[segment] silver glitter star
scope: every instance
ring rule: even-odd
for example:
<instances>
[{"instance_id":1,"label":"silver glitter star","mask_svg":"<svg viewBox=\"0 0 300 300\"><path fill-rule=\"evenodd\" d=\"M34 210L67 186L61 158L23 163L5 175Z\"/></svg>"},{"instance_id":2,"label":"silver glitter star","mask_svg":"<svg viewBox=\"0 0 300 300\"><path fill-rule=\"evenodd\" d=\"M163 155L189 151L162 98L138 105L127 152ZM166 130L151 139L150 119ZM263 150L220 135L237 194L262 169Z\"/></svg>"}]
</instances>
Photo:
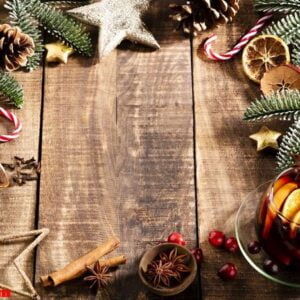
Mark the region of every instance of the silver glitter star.
<instances>
[{"instance_id":1,"label":"silver glitter star","mask_svg":"<svg viewBox=\"0 0 300 300\"><path fill-rule=\"evenodd\" d=\"M99 2L70 10L68 13L82 21L91 25L97 26L100 28L99 35L99 52L100 58L108 54L120 44L125 39L129 40L135 43L138 43L157 49L161 48L158 43L150 32L145 28L141 18L142 14L149 8L149 0L102 0Z\"/></svg>"}]
</instances>

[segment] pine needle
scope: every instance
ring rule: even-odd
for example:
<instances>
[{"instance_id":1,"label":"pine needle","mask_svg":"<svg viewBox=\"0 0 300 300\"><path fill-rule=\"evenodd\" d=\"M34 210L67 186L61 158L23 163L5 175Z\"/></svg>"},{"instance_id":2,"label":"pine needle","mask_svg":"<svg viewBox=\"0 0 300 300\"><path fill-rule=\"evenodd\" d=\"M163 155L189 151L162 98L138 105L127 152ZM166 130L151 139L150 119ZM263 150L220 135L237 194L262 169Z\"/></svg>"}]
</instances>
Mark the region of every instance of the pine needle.
<instances>
[{"instance_id":1,"label":"pine needle","mask_svg":"<svg viewBox=\"0 0 300 300\"><path fill-rule=\"evenodd\" d=\"M295 162L293 156L293 155L298 154L300 154L300 120L298 120L288 131L284 136L281 145L280 143L279 151L276 158L277 158L277 171L280 172L292 166Z\"/></svg>"},{"instance_id":2,"label":"pine needle","mask_svg":"<svg viewBox=\"0 0 300 300\"><path fill-rule=\"evenodd\" d=\"M276 118L282 120L295 120L299 119L300 115L300 90L285 90L287 91L275 92L267 96L263 96L259 99L252 103L246 111L244 115L244 120L257 120L269 118Z\"/></svg>"},{"instance_id":3,"label":"pine needle","mask_svg":"<svg viewBox=\"0 0 300 300\"><path fill-rule=\"evenodd\" d=\"M266 12L280 12L285 13L299 11L300 9L300 0L284 0L286 1L278 0L257 0L255 4L255 8L257 11Z\"/></svg>"},{"instance_id":4,"label":"pine needle","mask_svg":"<svg viewBox=\"0 0 300 300\"><path fill-rule=\"evenodd\" d=\"M19 84L14 77L12 77L9 73L2 71L0 71L0 92L5 98L5 104L12 105L18 108L21 108L23 104L23 90L21 86Z\"/></svg>"},{"instance_id":5,"label":"pine needle","mask_svg":"<svg viewBox=\"0 0 300 300\"><path fill-rule=\"evenodd\" d=\"M92 45L90 35L86 32L84 27L78 22L72 18L68 16L64 15L64 13L59 10L57 10L50 5L43 3L39 0L22 0L27 4L26 9L29 14L34 18L43 26L46 31L59 39L78 52L84 55L90 56L92 52Z\"/></svg>"},{"instance_id":6,"label":"pine needle","mask_svg":"<svg viewBox=\"0 0 300 300\"><path fill-rule=\"evenodd\" d=\"M299 10L289 14L277 21L272 22L263 32L263 34L267 34L276 35L282 38L285 42L289 44L293 42L297 33L300 32L300 10Z\"/></svg>"}]
</instances>

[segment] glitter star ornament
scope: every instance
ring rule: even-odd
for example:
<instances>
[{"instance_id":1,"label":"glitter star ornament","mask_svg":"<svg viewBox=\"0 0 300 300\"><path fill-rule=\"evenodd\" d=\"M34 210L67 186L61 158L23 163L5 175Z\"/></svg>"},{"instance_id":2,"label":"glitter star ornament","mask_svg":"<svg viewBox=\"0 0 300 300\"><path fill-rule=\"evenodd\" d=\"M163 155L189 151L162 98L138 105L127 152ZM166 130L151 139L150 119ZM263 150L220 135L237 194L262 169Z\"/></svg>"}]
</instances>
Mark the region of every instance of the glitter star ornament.
<instances>
[{"instance_id":1,"label":"glitter star ornament","mask_svg":"<svg viewBox=\"0 0 300 300\"><path fill-rule=\"evenodd\" d=\"M62 43L56 42L58 43L54 43L46 44L45 47L47 50L46 61L49 62L55 62L67 64L69 56L73 53L74 53L74 49L70 48Z\"/></svg>"},{"instance_id":2,"label":"glitter star ornament","mask_svg":"<svg viewBox=\"0 0 300 300\"><path fill-rule=\"evenodd\" d=\"M251 139L256 141L257 143L257 151L260 151L266 148L269 148L278 149L278 139L281 135L281 133L273 130L271 130L267 127L266 126L262 126L260 130L256 133L251 135L250 136Z\"/></svg>"},{"instance_id":3,"label":"glitter star ornament","mask_svg":"<svg viewBox=\"0 0 300 300\"><path fill-rule=\"evenodd\" d=\"M99 27L99 54L100 58L104 57L114 49L124 40L128 40L132 42L141 44L157 49L161 48L158 43L150 32L145 27L141 17L147 10L149 6L149 0L102 0L99 2L73 9L67 12L71 15L88 24Z\"/></svg>"}]
</instances>

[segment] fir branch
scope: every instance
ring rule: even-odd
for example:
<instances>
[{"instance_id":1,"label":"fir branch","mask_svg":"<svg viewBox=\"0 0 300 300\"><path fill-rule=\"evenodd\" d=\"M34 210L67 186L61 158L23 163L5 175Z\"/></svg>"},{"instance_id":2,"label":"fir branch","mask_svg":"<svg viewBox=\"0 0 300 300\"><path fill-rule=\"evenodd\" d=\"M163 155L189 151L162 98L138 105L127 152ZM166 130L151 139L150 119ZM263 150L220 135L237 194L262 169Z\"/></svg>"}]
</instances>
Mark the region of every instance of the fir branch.
<instances>
[{"instance_id":1,"label":"fir branch","mask_svg":"<svg viewBox=\"0 0 300 300\"><path fill-rule=\"evenodd\" d=\"M291 55L293 64L299 66L300 66L300 32L298 32L295 36L293 40L293 47Z\"/></svg>"},{"instance_id":2,"label":"fir branch","mask_svg":"<svg viewBox=\"0 0 300 300\"><path fill-rule=\"evenodd\" d=\"M286 1L278 0L257 0L254 5L256 10L262 12L280 12L285 13L299 11L300 9L300 0L284 0Z\"/></svg>"},{"instance_id":3,"label":"fir branch","mask_svg":"<svg viewBox=\"0 0 300 300\"><path fill-rule=\"evenodd\" d=\"M300 67L300 45L296 45L298 46L296 47L292 50L292 60L293 64Z\"/></svg>"},{"instance_id":4,"label":"fir branch","mask_svg":"<svg viewBox=\"0 0 300 300\"><path fill-rule=\"evenodd\" d=\"M21 86L19 84L9 73L2 71L0 71L0 92L5 98L4 102L9 105L13 105L18 108L21 108L23 104L23 90Z\"/></svg>"},{"instance_id":5,"label":"fir branch","mask_svg":"<svg viewBox=\"0 0 300 300\"><path fill-rule=\"evenodd\" d=\"M293 155L298 154L300 154L300 120L298 120L288 131L284 136L281 145L280 143L279 151L276 158L277 160L277 168L278 172L280 172L292 166L295 162L293 156Z\"/></svg>"},{"instance_id":6,"label":"fir branch","mask_svg":"<svg viewBox=\"0 0 300 300\"><path fill-rule=\"evenodd\" d=\"M40 64L42 59L43 53L42 35L37 23L31 18L26 9L27 8L23 0L7 0L4 6L9 11L9 15L10 21L12 25L20 27L23 32L29 35L33 39L35 46L35 52L34 56L28 58L28 61L26 67L27 70L31 71L37 68Z\"/></svg>"},{"instance_id":7,"label":"fir branch","mask_svg":"<svg viewBox=\"0 0 300 300\"><path fill-rule=\"evenodd\" d=\"M252 103L246 111L244 115L244 120L257 120L275 117L282 120L295 120L299 119L300 113L300 90L286 90L288 91L275 92L267 96L263 96L259 99Z\"/></svg>"},{"instance_id":8,"label":"fir branch","mask_svg":"<svg viewBox=\"0 0 300 300\"><path fill-rule=\"evenodd\" d=\"M91 1L89 0L44 0L41 2L44 2L51 5L56 8L60 9L67 10L81 6L86 5L91 3Z\"/></svg>"},{"instance_id":9,"label":"fir branch","mask_svg":"<svg viewBox=\"0 0 300 300\"><path fill-rule=\"evenodd\" d=\"M39 0L23 0L27 5L27 11L33 18L37 19L42 26L51 34L58 38L64 42L70 47L80 53L85 55L90 56L92 51L92 45L90 35L85 31L83 26L72 18L63 14L63 12L57 10L50 5L43 3Z\"/></svg>"},{"instance_id":10,"label":"fir branch","mask_svg":"<svg viewBox=\"0 0 300 300\"><path fill-rule=\"evenodd\" d=\"M269 34L276 35L282 38L285 42L289 44L292 43L295 38L295 37L300 30L300 12L299 10L289 14L277 21L272 22L263 32L263 34ZM299 41L297 41L298 45Z\"/></svg>"}]
</instances>

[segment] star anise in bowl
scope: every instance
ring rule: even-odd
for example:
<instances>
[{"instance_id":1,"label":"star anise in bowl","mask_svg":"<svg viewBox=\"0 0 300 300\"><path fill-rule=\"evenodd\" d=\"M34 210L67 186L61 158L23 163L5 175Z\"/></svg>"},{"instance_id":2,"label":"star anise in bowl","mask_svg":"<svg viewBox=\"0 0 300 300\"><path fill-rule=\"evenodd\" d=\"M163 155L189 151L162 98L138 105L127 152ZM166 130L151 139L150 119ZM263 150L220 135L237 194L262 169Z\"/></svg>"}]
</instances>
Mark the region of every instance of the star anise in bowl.
<instances>
[{"instance_id":1,"label":"star anise in bowl","mask_svg":"<svg viewBox=\"0 0 300 300\"><path fill-rule=\"evenodd\" d=\"M166 243L154 247L146 252L141 260L140 265L139 274L144 284L150 288L155 293L164 296L174 295L182 291L192 283L196 275L197 267L194 257L187 248L170 243Z\"/></svg>"}]
</instances>

